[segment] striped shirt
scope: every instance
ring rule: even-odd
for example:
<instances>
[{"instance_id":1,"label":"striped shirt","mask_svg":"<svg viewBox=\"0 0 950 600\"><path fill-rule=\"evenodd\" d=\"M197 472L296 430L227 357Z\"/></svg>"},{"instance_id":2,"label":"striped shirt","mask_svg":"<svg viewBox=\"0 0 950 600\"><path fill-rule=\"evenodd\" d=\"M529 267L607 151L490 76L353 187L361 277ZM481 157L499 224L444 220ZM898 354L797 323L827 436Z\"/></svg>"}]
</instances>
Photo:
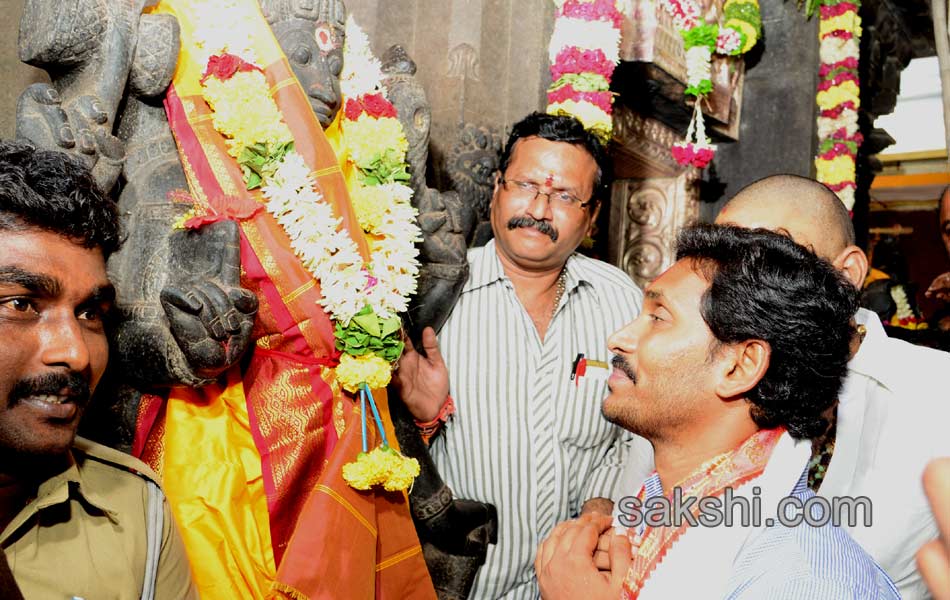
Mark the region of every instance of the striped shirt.
<instances>
[{"instance_id":1,"label":"striped shirt","mask_svg":"<svg viewBox=\"0 0 950 600\"><path fill-rule=\"evenodd\" d=\"M828 600L874 599L881 600L899 600L901 596L891 580L879 565L848 534L845 529L828 524L818 527L803 524L796 527L777 525L767 527L756 536L752 536L736 558L726 597L730 600L783 600L789 598L810 598ZM790 495L796 497L803 505L816 495L807 486L807 469L801 477ZM811 512L815 519L821 518L822 513L817 508Z\"/></svg>"},{"instance_id":2,"label":"striped shirt","mask_svg":"<svg viewBox=\"0 0 950 600\"><path fill-rule=\"evenodd\" d=\"M587 498L614 496L625 459L637 438L603 419L600 410L610 369L607 337L639 314L643 294L624 272L605 263L575 254L566 261L565 290L543 342L504 272L493 242L469 251L470 275L458 302L439 335L441 349L449 371L451 392L458 410L430 447L436 466L457 497L493 503L498 510L498 544L489 548L485 565L479 570L471 598L536 598L539 594L533 567L537 547L557 523L576 516ZM577 354L583 354L588 362L585 375L570 379Z\"/></svg>"},{"instance_id":3,"label":"striped shirt","mask_svg":"<svg viewBox=\"0 0 950 600\"><path fill-rule=\"evenodd\" d=\"M662 560L651 573L639 595L640 600L675 598L722 598L728 600L776 600L799 599L843 600L898 600L901 596L891 580L870 555L849 536L846 530L828 523L815 527L806 522L794 527L779 523L758 525L737 522L732 526L721 524L716 527L690 527L664 552ZM822 507L810 501L816 496L807 486L807 465L802 471L801 466L810 455L811 442L795 442L786 435L770 458L765 473L734 488L735 496L759 502L762 519L777 514L783 495L796 498L799 503L790 509L782 509L788 518L807 510L815 521L823 518ZM665 495L659 475L655 472L643 482L644 506L653 498L671 494L669 489ZM798 474L797 482L788 494L788 475ZM646 526L641 520L636 529L642 534ZM743 511L725 509L739 517Z\"/></svg>"}]
</instances>

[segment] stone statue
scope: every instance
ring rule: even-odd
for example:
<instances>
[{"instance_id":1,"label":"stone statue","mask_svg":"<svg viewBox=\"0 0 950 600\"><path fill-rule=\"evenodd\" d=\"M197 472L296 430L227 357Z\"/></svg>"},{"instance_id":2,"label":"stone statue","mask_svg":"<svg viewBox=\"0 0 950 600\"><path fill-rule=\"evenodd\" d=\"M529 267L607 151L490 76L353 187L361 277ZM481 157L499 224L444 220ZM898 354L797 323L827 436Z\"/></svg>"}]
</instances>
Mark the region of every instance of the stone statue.
<instances>
[{"instance_id":1,"label":"stone statue","mask_svg":"<svg viewBox=\"0 0 950 600\"><path fill-rule=\"evenodd\" d=\"M419 222L425 237L420 252L422 265L416 295L404 320L417 349L422 329L429 325L439 331L455 304L468 276L467 241L475 224L472 204L454 191L443 192L427 187L425 178L431 114L424 90L415 79L416 65L399 45L390 48L383 57L384 84L409 140L408 160L412 176L413 204L419 211ZM413 421L413 417L401 402L392 401L390 406L396 432L403 452L419 460L421 469L410 493L410 504L430 574L441 600L467 599L478 569L484 562L488 545L496 541L497 512L491 504L455 498L437 471Z\"/></svg>"},{"instance_id":2,"label":"stone statue","mask_svg":"<svg viewBox=\"0 0 950 600\"><path fill-rule=\"evenodd\" d=\"M141 14L147 0L125 2L25 0L18 50L23 61L49 71L52 84L35 84L23 92L17 106L17 135L41 146L72 151L88 163L100 187L116 192L128 239L110 260L109 271L118 293L109 389L112 415L100 408L93 419L102 418L101 426L93 429L99 439L129 450L139 396L176 383L202 387L239 361L250 345L259 300L240 285L239 233L235 222L223 221L194 230L175 230L172 225L191 208L187 183L161 101L174 73L179 48L178 23L171 15ZM423 248L424 271L412 323L440 327L467 277L466 240L474 225L471 209L453 192L443 194L425 187L425 166L430 112L421 89L406 71L405 95L411 110L399 108L411 142L417 205L427 238ZM494 508L477 502L454 500L435 470L406 410L392 413L396 428L409 440L407 451L422 458L426 470L413 491L414 512L434 578L444 598L465 598L494 533ZM341 0L261 0L262 9L323 127L330 125L340 107L339 77L346 10Z\"/></svg>"},{"instance_id":3,"label":"stone statue","mask_svg":"<svg viewBox=\"0 0 950 600\"><path fill-rule=\"evenodd\" d=\"M145 1L100 3L89 0L68 0L64 3L27 0L21 21L19 48L20 60L49 71L52 84L34 84L21 95L17 108L17 135L41 146L71 150L88 164L103 190L116 190L127 238L121 250L110 258L108 271L118 291L117 324L112 336L113 349L110 373L122 373L111 381L111 396L122 403L112 406L121 424L105 441L128 450L132 431L128 417L135 414L137 392L177 383L200 386L210 382L239 359L248 346L257 306L256 297L239 286L240 269L237 226L226 221L193 232L173 231L173 222L191 207L185 197L175 200L188 188L161 101L174 73L179 45L177 20L167 15L141 15Z\"/></svg>"},{"instance_id":4,"label":"stone statue","mask_svg":"<svg viewBox=\"0 0 950 600\"><path fill-rule=\"evenodd\" d=\"M324 128L328 127L340 109L341 101L339 78L343 65L343 49L345 30L346 10L342 0L260 0L262 11L310 101L313 111Z\"/></svg>"},{"instance_id":5,"label":"stone statue","mask_svg":"<svg viewBox=\"0 0 950 600\"><path fill-rule=\"evenodd\" d=\"M410 336L415 341L419 341L424 326L431 326L438 332L450 312L468 276L467 241L474 224L474 213L455 191L443 192L427 187L425 178L431 113L423 88L414 78L416 67L403 48L397 45L390 48L382 59L385 85L390 100L396 108L409 142L407 157L412 174L413 205L419 212L419 223L425 239L420 250L420 260L423 264L418 281L418 290L405 319Z\"/></svg>"},{"instance_id":6,"label":"stone statue","mask_svg":"<svg viewBox=\"0 0 950 600\"><path fill-rule=\"evenodd\" d=\"M446 169L453 187L473 211L476 219L475 227L469 247L481 247L493 237L490 221L490 204L493 191L494 175L498 168L500 151L503 142L502 136L488 127L465 123L460 126L459 137L449 152Z\"/></svg>"},{"instance_id":7,"label":"stone statue","mask_svg":"<svg viewBox=\"0 0 950 600\"><path fill-rule=\"evenodd\" d=\"M454 190L443 192L427 187L426 171L431 113L424 90L415 78L416 65L401 46L391 46L383 58L384 84L391 100L396 107L409 142L408 160L412 176L410 184L414 191L413 203L420 213L419 222L426 236L421 253L425 265L416 300L409 314L409 327L415 341L425 324L432 326L438 331L454 304L461 287L457 282L467 279L466 247L483 245L492 237L489 216L494 174L498 166L501 137L488 128L471 124L460 124L459 136L449 153L446 168Z\"/></svg>"}]
</instances>

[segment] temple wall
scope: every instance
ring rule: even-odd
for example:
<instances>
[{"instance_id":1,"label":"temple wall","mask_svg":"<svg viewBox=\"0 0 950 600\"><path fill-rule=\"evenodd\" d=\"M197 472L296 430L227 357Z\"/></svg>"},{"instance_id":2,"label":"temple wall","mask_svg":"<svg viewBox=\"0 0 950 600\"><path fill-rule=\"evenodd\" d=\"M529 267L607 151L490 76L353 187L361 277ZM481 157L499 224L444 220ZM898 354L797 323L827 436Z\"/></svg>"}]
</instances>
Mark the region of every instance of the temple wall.
<instances>
[{"instance_id":1,"label":"temple wall","mask_svg":"<svg viewBox=\"0 0 950 600\"><path fill-rule=\"evenodd\" d=\"M0 0L0 14L5 15L0 21L0 73L4 82L0 89L0 138L6 139L13 137L15 130L15 109L17 99L21 91L31 84L40 81L48 81L44 72L21 63L17 57L17 41L19 21L24 0Z\"/></svg>"},{"instance_id":2,"label":"temple wall","mask_svg":"<svg viewBox=\"0 0 950 600\"><path fill-rule=\"evenodd\" d=\"M548 82L547 44L553 27L554 4L546 0L521 1L513 0L347 0L347 7L370 37L375 52L380 56L390 45L401 44L418 65L417 77L424 86L432 107L431 162L437 173L441 170L441 161L454 141L460 122L491 127L498 134L504 134L509 126L530 112L543 108ZM447 188L448 182L436 177L435 185Z\"/></svg>"}]
</instances>

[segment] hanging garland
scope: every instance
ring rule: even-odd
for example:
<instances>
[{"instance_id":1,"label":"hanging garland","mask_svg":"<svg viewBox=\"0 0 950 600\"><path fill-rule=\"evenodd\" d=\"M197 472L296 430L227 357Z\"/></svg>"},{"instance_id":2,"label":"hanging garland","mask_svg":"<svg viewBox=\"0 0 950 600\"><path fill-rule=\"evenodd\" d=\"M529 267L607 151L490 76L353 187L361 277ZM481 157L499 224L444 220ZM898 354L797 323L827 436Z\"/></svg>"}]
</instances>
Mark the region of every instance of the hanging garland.
<instances>
[{"instance_id":1,"label":"hanging garland","mask_svg":"<svg viewBox=\"0 0 950 600\"><path fill-rule=\"evenodd\" d=\"M554 28L549 47L550 68L552 83L547 92L549 114L564 114L578 119L605 144L610 140L612 129L612 109L613 95L610 91L610 80L619 58L619 48L625 0L554 0L556 8Z\"/></svg>"},{"instance_id":2,"label":"hanging garland","mask_svg":"<svg viewBox=\"0 0 950 600\"><path fill-rule=\"evenodd\" d=\"M817 120L819 148L815 163L817 180L825 184L838 195L849 211L853 209L856 185L855 176L856 155L863 139L858 126L858 110L860 106L860 86L858 72L860 51L861 21L859 14L860 0L821 0L817 6L813 3L808 6L809 14L817 8L820 14L819 31L820 81L815 99L820 111Z\"/></svg>"},{"instance_id":3,"label":"hanging garland","mask_svg":"<svg viewBox=\"0 0 950 600\"><path fill-rule=\"evenodd\" d=\"M294 149L293 137L274 100L261 67L254 63L249 41L252 32L234 18L226 30L215 25L215 19L205 20L210 25L196 32L208 57L201 82L203 98L212 110L212 125L226 140L229 153L241 167L247 190L258 190L264 206L286 233L294 252L321 287L320 303L335 325L335 346L342 353L334 375L344 389L361 395L364 438L363 451L343 474L349 484L360 490L379 483L389 490L406 489L420 470L417 462L389 447L370 388L383 388L390 382L392 367L403 351L399 314L407 309L408 297L415 292L419 267L415 245L422 237L410 202L411 190L403 183L409 180L405 158L408 144L392 104L382 95L381 72L364 36L350 19L346 25L351 39L343 55L349 67L340 79L347 104L340 125L349 161L357 173L357 183L351 191L354 213L367 238L371 258L366 262L330 205L325 202L310 167ZM383 440L382 446L369 453L366 443L367 399ZM195 216L184 226L200 226L203 218ZM240 48L241 56L228 52Z\"/></svg>"},{"instance_id":4,"label":"hanging garland","mask_svg":"<svg viewBox=\"0 0 950 600\"><path fill-rule=\"evenodd\" d=\"M906 285L902 284L894 284L890 289L890 295L895 304L895 311L890 320L886 323L893 327L899 327L912 330L928 328L928 323L922 319L918 313L911 305L908 298Z\"/></svg>"},{"instance_id":5,"label":"hanging garland","mask_svg":"<svg viewBox=\"0 0 950 600\"><path fill-rule=\"evenodd\" d=\"M713 53L731 56L738 56L752 49L761 36L761 18L758 0L726 0L723 6L723 25L704 23L699 3L695 0L661 0L661 5L671 17L683 40L687 70L687 86L684 94L694 98L694 108L685 141L674 143L672 150L673 157L679 164L705 168L715 155L715 146L706 135L701 105L705 98L712 92L711 61Z\"/></svg>"},{"instance_id":6,"label":"hanging garland","mask_svg":"<svg viewBox=\"0 0 950 600\"><path fill-rule=\"evenodd\" d=\"M368 38L350 15L347 20L341 88L344 104L340 127L348 155L347 160L358 176L350 186L351 201L360 226L367 235L371 250L381 258L373 261L379 280L371 283L365 293L369 304L346 326L336 323L337 349L343 352L336 376L347 389L358 388L361 401L362 451L354 461L344 465L342 472L345 481L355 489L366 490L379 484L389 491L407 489L420 471L418 461L404 456L389 445L371 390L387 385L391 376L391 365L402 355L401 322L395 313L407 311L407 298L415 292L418 269L416 242L422 241L421 231L416 224L416 211L410 204L412 190L407 184L410 179L406 157L408 143L394 107L383 95L381 64L371 52ZM381 445L371 450L367 447L367 401L382 439ZM389 314L374 313L370 306L373 302L393 308Z\"/></svg>"}]
</instances>

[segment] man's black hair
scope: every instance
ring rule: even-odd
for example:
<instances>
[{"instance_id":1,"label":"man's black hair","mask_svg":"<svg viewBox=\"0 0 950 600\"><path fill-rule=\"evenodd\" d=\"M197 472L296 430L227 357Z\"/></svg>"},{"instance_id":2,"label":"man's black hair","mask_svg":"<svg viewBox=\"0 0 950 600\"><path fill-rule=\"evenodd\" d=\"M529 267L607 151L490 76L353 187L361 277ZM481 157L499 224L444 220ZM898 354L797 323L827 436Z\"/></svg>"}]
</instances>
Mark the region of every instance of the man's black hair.
<instances>
[{"instance_id":1,"label":"man's black hair","mask_svg":"<svg viewBox=\"0 0 950 600\"><path fill-rule=\"evenodd\" d=\"M829 424L823 413L836 402L847 367L854 330L851 321L858 306L858 291L834 267L788 237L765 229L747 229L729 225L697 225L683 230L678 238L677 259L691 259L710 284L701 301L701 315L719 344L733 344L755 339L765 341L772 350L769 365L764 376L748 394L752 419L762 428L786 427L794 438L813 438L825 432Z\"/></svg>"},{"instance_id":2,"label":"man's black hair","mask_svg":"<svg viewBox=\"0 0 950 600\"><path fill-rule=\"evenodd\" d=\"M594 159L598 169L593 188L592 206L608 198L612 172L606 149L597 136L585 129L581 122L574 117L534 112L515 124L500 157L499 171L504 174L510 162L514 147L517 141L523 138L538 137L551 141L564 142L580 147L588 152Z\"/></svg>"},{"instance_id":3,"label":"man's black hair","mask_svg":"<svg viewBox=\"0 0 950 600\"><path fill-rule=\"evenodd\" d=\"M106 259L120 245L120 236L117 209L114 202L99 190L87 168L76 159L62 152L38 149L26 142L0 141L0 231L21 231L33 228L55 233L75 241L87 248L100 248Z\"/></svg>"}]
</instances>

